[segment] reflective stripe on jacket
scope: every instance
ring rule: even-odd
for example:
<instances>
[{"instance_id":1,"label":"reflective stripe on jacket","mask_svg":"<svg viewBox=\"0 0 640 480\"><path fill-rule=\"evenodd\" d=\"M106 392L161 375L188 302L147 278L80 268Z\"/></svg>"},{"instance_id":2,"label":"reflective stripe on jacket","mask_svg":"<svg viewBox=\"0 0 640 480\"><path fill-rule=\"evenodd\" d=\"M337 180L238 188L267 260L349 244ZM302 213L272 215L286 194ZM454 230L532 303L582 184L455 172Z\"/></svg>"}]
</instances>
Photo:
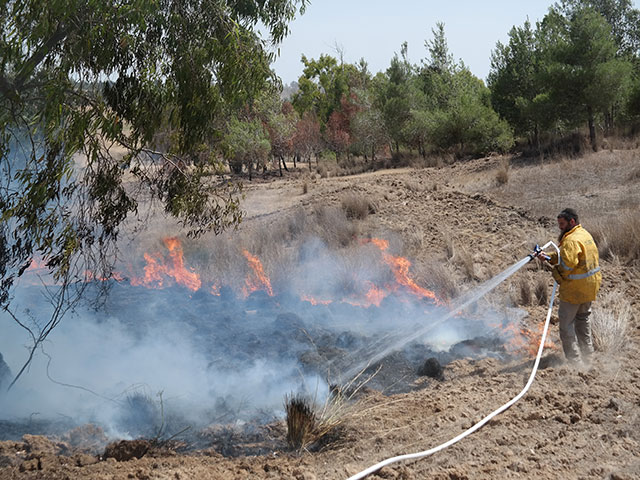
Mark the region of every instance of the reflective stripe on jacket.
<instances>
[{"instance_id":1,"label":"reflective stripe on jacket","mask_svg":"<svg viewBox=\"0 0 640 480\"><path fill-rule=\"evenodd\" d=\"M592 237L581 225L577 225L563 236L559 246L560 258L557 253L550 254L550 263L554 265L553 275L560 286L559 299L572 304L579 304L594 301L599 290L602 278L599 265L599 257L596 245Z\"/></svg>"}]
</instances>

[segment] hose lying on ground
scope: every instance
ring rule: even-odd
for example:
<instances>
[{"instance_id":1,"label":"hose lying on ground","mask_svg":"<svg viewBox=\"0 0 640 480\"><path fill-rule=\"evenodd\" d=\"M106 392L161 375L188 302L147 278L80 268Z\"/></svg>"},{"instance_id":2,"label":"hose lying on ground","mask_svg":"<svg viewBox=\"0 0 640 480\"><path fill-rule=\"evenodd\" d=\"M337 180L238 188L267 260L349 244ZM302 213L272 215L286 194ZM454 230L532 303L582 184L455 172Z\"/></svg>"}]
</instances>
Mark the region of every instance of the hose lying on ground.
<instances>
[{"instance_id":1,"label":"hose lying on ground","mask_svg":"<svg viewBox=\"0 0 640 480\"><path fill-rule=\"evenodd\" d=\"M457 436L446 442L433 448L428 450L389 458L370 467L348 478L348 480L357 480L377 471L387 465L404 460L419 459L431 455L452 445L478 430L496 416L509 408L524 396L533 382L538 368L546 339L552 311L553 304L558 284L554 281L553 287L546 318L536 358L531 373L527 382L521 392L509 401ZM551 241L541 248L543 249L551 245L558 250L558 247Z\"/></svg>"}]
</instances>

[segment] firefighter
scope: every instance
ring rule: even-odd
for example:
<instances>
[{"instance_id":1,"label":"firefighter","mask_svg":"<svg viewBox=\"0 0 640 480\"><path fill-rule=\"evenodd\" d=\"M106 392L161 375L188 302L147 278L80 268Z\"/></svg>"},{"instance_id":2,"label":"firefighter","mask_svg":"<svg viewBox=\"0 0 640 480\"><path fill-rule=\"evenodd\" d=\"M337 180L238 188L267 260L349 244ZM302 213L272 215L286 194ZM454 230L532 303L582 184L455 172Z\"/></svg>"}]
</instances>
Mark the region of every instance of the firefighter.
<instances>
[{"instance_id":1,"label":"firefighter","mask_svg":"<svg viewBox=\"0 0 640 480\"><path fill-rule=\"evenodd\" d=\"M538 259L546 261L551 265L553 277L559 286L559 296L560 302L558 311L560 335L565 356L569 362L589 364L593 349L590 320L591 306L595 300L601 284L601 276L597 246L592 237L580 224L577 212L569 207L558 214L557 220L560 231L559 240L559 253L541 253L537 255Z\"/></svg>"}]
</instances>

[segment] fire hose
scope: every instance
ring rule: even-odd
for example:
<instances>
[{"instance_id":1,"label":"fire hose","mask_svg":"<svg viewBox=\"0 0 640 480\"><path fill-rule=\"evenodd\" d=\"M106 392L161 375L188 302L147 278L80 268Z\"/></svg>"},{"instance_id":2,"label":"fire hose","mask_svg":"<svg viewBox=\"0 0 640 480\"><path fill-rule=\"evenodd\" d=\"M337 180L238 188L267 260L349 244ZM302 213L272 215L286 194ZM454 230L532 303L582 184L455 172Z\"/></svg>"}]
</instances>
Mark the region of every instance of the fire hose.
<instances>
[{"instance_id":1,"label":"fire hose","mask_svg":"<svg viewBox=\"0 0 640 480\"><path fill-rule=\"evenodd\" d=\"M425 451L401 455L389 458L374 465L348 478L348 480L356 480L361 479L372 473L373 473L390 464L405 460L417 459L429 456L446 448L456 443L479 429L496 416L509 408L523 397L533 383L540 361L546 339L556 292L558 284L554 281L552 292L540 343L534 364L531 373L527 382L523 389L514 397L509 401L495 410L478 422L457 436L442 444ZM559 254L559 250L555 243L551 241L540 248L537 244L533 253L528 256L530 260L538 256L547 259L549 258L541 251L552 245Z\"/></svg>"}]
</instances>

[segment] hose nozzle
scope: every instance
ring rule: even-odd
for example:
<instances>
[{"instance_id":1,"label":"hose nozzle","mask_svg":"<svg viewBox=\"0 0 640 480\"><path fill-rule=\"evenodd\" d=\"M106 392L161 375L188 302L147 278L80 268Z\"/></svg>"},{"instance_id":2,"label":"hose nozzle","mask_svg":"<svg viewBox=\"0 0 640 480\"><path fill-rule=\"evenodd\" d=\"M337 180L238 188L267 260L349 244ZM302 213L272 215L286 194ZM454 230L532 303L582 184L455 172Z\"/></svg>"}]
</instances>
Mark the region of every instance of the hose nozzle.
<instances>
[{"instance_id":1,"label":"hose nozzle","mask_svg":"<svg viewBox=\"0 0 640 480\"><path fill-rule=\"evenodd\" d=\"M537 244L536 244L533 251L529 256L531 259L536 258L541 258L549 262L550 258L550 257L542 251L541 247Z\"/></svg>"}]
</instances>

